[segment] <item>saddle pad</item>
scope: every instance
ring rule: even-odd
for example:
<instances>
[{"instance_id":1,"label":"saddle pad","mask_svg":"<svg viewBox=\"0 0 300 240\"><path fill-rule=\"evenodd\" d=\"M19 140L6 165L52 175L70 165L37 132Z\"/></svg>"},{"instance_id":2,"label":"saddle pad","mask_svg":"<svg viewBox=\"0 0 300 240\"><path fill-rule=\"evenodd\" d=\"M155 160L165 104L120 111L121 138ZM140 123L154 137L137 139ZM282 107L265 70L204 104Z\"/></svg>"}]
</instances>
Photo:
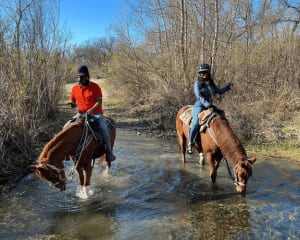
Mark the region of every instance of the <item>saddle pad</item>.
<instances>
[{"instance_id":1,"label":"saddle pad","mask_svg":"<svg viewBox=\"0 0 300 240\"><path fill-rule=\"evenodd\" d=\"M188 108L178 117L185 123L185 124L190 125L190 124L192 117L192 106Z\"/></svg>"}]
</instances>

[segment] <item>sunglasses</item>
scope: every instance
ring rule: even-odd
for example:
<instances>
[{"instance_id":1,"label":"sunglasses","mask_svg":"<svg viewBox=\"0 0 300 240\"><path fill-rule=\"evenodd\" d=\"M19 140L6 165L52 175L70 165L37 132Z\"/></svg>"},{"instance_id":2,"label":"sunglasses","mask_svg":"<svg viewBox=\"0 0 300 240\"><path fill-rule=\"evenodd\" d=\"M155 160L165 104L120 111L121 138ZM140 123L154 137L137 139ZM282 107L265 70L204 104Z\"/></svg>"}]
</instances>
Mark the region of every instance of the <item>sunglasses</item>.
<instances>
[{"instance_id":1,"label":"sunglasses","mask_svg":"<svg viewBox=\"0 0 300 240\"><path fill-rule=\"evenodd\" d=\"M78 75L77 77L78 79L82 79L86 78L86 75Z\"/></svg>"}]
</instances>

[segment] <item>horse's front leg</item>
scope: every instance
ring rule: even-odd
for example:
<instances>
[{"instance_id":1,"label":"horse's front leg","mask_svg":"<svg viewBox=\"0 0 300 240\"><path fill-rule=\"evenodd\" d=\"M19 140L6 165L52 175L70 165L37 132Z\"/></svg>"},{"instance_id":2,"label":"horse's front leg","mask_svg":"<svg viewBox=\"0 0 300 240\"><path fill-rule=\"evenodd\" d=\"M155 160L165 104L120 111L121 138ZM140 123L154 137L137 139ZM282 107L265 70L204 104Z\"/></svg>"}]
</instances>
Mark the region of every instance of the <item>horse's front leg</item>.
<instances>
[{"instance_id":1,"label":"horse's front leg","mask_svg":"<svg viewBox=\"0 0 300 240\"><path fill-rule=\"evenodd\" d=\"M80 188L78 192L77 191L77 196L81 198L82 199L86 199L90 196L94 194L94 191L89 187L90 183L90 180L92 172L92 168L91 164L89 164L87 165L77 169L79 176L80 184Z\"/></svg>"},{"instance_id":2,"label":"horse's front leg","mask_svg":"<svg viewBox=\"0 0 300 240\"><path fill-rule=\"evenodd\" d=\"M87 186L90 185L90 180L92 173L93 166L92 168L91 164L86 164L88 165L84 167L85 173L84 177L83 186Z\"/></svg>"},{"instance_id":3,"label":"horse's front leg","mask_svg":"<svg viewBox=\"0 0 300 240\"><path fill-rule=\"evenodd\" d=\"M77 190L76 194L79 198L83 199L87 199L88 198L88 194L87 191L86 186L84 186L86 180L85 179L85 175L82 166L78 167L75 169L77 170L80 184L80 188Z\"/></svg>"},{"instance_id":4,"label":"horse's front leg","mask_svg":"<svg viewBox=\"0 0 300 240\"><path fill-rule=\"evenodd\" d=\"M209 152L205 154L207 155L206 156L209 167L211 180L212 180L212 183L215 183L216 182L217 172L215 166L215 162L213 158L213 153Z\"/></svg>"},{"instance_id":5,"label":"horse's front leg","mask_svg":"<svg viewBox=\"0 0 300 240\"><path fill-rule=\"evenodd\" d=\"M78 174L80 185L83 186L84 182L84 175L82 167L81 166L76 168Z\"/></svg>"},{"instance_id":6,"label":"horse's front leg","mask_svg":"<svg viewBox=\"0 0 300 240\"><path fill-rule=\"evenodd\" d=\"M86 164L88 165L84 168L85 172L85 176L84 180L83 187L82 187L84 192L87 197L90 196L92 196L94 194L94 190L92 189L90 185L90 181L92 174L93 166L90 164Z\"/></svg>"}]
</instances>

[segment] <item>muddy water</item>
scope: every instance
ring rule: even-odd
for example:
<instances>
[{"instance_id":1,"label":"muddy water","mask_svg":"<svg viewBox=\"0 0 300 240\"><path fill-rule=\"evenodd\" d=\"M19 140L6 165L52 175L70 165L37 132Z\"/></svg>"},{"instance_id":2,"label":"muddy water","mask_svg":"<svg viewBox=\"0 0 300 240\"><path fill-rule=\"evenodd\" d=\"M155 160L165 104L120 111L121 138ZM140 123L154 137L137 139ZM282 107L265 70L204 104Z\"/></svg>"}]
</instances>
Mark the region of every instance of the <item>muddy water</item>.
<instances>
[{"instance_id":1,"label":"muddy water","mask_svg":"<svg viewBox=\"0 0 300 240\"><path fill-rule=\"evenodd\" d=\"M159 140L119 129L116 143L115 152L118 158L107 173L104 168L95 167L92 179L92 184L95 194L87 200L82 200L76 197L77 177L69 178L66 192L59 192L44 181L40 181L32 174L28 175L12 191L4 193L0 196L0 239L136 239L293 239L300 239L300 164L294 161L283 159L259 159L254 166L254 175L250 178L246 196L241 196L235 193L234 186L228 175L225 164L221 164L216 185L211 184L207 166L199 167L196 155L187 157L188 163L183 166L180 161L180 157L176 140ZM70 163L66 162L66 169L72 169Z\"/></svg>"}]
</instances>

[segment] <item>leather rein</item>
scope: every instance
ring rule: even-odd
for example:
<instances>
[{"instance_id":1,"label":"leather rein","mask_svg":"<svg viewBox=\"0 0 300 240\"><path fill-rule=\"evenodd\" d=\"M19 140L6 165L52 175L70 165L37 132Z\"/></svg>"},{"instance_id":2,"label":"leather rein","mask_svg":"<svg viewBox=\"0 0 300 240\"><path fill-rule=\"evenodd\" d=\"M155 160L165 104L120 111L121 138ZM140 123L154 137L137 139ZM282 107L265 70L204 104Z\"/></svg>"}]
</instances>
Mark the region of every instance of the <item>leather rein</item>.
<instances>
[{"instance_id":1,"label":"leather rein","mask_svg":"<svg viewBox=\"0 0 300 240\"><path fill-rule=\"evenodd\" d=\"M81 158L82 154L84 151L92 141L94 137L94 139L98 140L98 138L95 132L90 125L86 114L81 114L78 119L82 118L84 119L84 123L83 132L79 143L75 152L75 155L73 160L74 164L69 174L72 177L74 173L74 171L78 165ZM91 163L94 164L94 162Z\"/></svg>"}]
</instances>

